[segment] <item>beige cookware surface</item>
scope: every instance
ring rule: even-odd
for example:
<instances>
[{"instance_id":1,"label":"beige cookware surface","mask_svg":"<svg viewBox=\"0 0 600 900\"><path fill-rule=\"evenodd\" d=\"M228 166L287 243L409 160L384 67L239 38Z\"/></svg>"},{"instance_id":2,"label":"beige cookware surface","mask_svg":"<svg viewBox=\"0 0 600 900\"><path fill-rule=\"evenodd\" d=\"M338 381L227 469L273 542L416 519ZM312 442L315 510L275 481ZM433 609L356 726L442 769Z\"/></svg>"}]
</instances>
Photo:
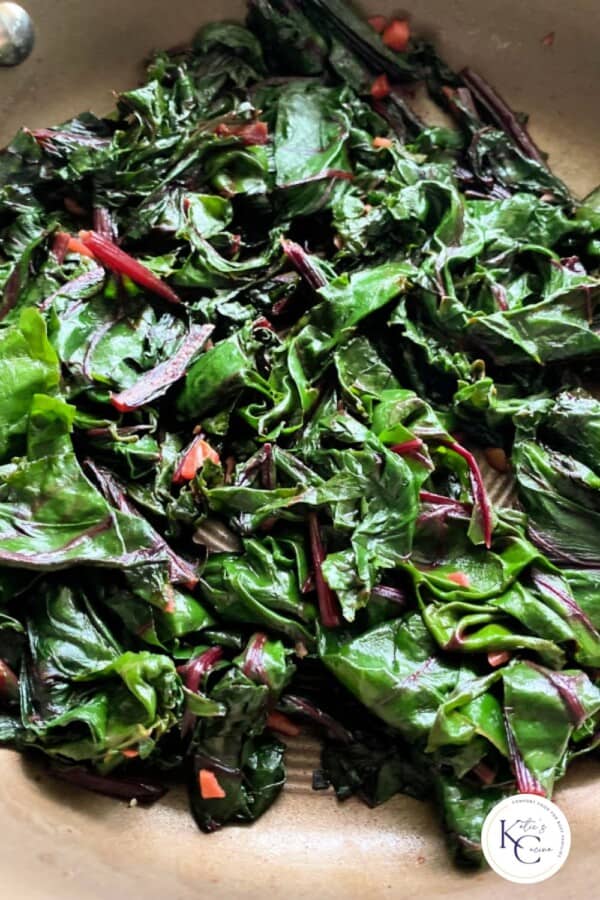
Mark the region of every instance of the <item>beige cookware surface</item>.
<instances>
[{"instance_id":1,"label":"beige cookware surface","mask_svg":"<svg viewBox=\"0 0 600 900\"><path fill-rule=\"evenodd\" d=\"M475 873L457 872L449 862L436 815L427 805L402 796L373 811L354 801L339 805L330 792L311 792L310 775L318 760L317 744L307 737L293 741L288 755L289 783L276 805L253 827L226 829L209 837L200 833L189 815L184 790L175 789L150 810L135 808L54 781L41 768L7 750L0 751L0 900L107 900L111 898L155 900L266 900L378 900L382 898L451 898L526 897L565 900L600 897L597 869L597 842L600 835L600 763L590 759L574 768L555 796L571 824L573 842L570 858L560 873L540 887L511 886L486 869ZM529 111L533 137L549 153L552 167L581 196L600 183L600 2L588 0L413 0L409 10L416 31L434 38L451 65L471 65L487 77L516 109ZM110 91L134 86L140 75L139 61L154 49L187 40L201 22L243 15L244 2L221 0L20 0L33 16L37 32L36 48L27 62L17 69L0 69L0 143L5 143L19 126L40 127L54 124L88 107L101 114L111 108ZM364 3L366 11L387 13L399 10L395 2ZM554 43L548 47L541 39L554 31Z\"/></svg>"}]
</instances>

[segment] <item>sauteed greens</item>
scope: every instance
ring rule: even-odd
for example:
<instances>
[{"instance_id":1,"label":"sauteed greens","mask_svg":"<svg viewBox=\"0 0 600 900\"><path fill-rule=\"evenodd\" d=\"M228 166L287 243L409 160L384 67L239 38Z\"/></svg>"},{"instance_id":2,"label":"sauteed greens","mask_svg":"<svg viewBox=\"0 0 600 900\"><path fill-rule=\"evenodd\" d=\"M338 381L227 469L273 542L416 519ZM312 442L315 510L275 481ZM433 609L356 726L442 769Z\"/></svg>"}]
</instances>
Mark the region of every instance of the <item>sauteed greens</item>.
<instances>
[{"instance_id":1,"label":"sauteed greens","mask_svg":"<svg viewBox=\"0 0 600 900\"><path fill-rule=\"evenodd\" d=\"M600 358L600 195L578 202L550 171L519 118L475 72L452 73L426 43L408 39L406 22L379 32L338 0L250 0L247 24L209 24L187 49L155 54L142 87L118 94L116 111L103 119L87 112L54 129L21 130L0 158L0 741L45 753L60 777L117 796L149 801L162 793L156 773L180 769L189 780L192 811L202 830L258 818L285 784L285 736L312 723L324 740L323 763L314 784L378 804L399 791L436 799L458 861L480 862L480 827L488 809L507 792L550 793L572 759L597 747L600 715L600 402L586 391ZM518 508L491 504L475 451L516 480ZM412 108L424 87L447 115L447 125L426 125Z\"/></svg>"}]
</instances>

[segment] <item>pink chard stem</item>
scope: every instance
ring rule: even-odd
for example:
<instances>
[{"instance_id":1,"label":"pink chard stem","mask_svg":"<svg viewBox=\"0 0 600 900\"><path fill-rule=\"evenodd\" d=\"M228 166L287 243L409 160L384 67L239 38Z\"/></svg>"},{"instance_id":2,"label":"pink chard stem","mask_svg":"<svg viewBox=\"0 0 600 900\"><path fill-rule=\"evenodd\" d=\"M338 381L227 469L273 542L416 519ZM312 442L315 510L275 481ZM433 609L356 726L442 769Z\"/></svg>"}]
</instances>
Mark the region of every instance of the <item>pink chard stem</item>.
<instances>
[{"instance_id":1,"label":"pink chard stem","mask_svg":"<svg viewBox=\"0 0 600 900\"><path fill-rule=\"evenodd\" d=\"M335 594L326 582L322 570L322 563L326 556L324 547L322 542L318 520L316 512L312 511L309 515L309 533L315 580L321 623L328 628L338 627L341 623L339 605Z\"/></svg>"},{"instance_id":2,"label":"pink chard stem","mask_svg":"<svg viewBox=\"0 0 600 900\"><path fill-rule=\"evenodd\" d=\"M491 548L493 521L491 504L486 491L480 469L473 454L457 442L447 442L445 445L464 459L468 466L474 503L480 514L485 547Z\"/></svg>"}]
</instances>

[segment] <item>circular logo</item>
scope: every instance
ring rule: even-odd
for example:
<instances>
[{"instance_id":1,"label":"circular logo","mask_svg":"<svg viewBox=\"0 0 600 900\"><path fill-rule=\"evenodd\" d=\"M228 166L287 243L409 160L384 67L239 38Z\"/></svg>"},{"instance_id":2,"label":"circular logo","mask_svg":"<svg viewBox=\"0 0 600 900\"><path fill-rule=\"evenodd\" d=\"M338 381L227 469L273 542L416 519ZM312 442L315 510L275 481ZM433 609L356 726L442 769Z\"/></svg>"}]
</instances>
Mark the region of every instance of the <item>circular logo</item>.
<instances>
[{"instance_id":1,"label":"circular logo","mask_svg":"<svg viewBox=\"0 0 600 900\"><path fill-rule=\"evenodd\" d=\"M568 857L571 841L570 828L564 815L557 805L544 797L533 794L520 794L508 797L496 804L487 816L483 824L481 840L483 854L491 868L500 876L514 883L531 884L548 879L558 872Z\"/></svg>"}]
</instances>

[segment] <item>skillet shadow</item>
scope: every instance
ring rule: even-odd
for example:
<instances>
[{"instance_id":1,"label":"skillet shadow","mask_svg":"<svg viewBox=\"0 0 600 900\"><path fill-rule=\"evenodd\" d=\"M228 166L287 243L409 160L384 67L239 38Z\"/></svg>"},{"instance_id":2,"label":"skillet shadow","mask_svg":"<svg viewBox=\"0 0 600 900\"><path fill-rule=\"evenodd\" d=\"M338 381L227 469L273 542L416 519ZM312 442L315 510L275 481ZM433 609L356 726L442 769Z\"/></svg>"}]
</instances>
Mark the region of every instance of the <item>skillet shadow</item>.
<instances>
[{"instance_id":1,"label":"skillet shadow","mask_svg":"<svg viewBox=\"0 0 600 900\"><path fill-rule=\"evenodd\" d=\"M127 807L128 801L106 796L64 781L51 774L49 764L43 757L30 753L20 754L20 767L23 774L27 779L36 783L37 789L58 806L63 805L76 812L95 819L108 818L115 813L115 809ZM186 789L182 781L175 779L171 776L162 777L163 773L159 773L158 781L167 788L167 793L153 804L138 803L142 809L149 810L154 806L162 806L179 815L191 816Z\"/></svg>"}]
</instances>

